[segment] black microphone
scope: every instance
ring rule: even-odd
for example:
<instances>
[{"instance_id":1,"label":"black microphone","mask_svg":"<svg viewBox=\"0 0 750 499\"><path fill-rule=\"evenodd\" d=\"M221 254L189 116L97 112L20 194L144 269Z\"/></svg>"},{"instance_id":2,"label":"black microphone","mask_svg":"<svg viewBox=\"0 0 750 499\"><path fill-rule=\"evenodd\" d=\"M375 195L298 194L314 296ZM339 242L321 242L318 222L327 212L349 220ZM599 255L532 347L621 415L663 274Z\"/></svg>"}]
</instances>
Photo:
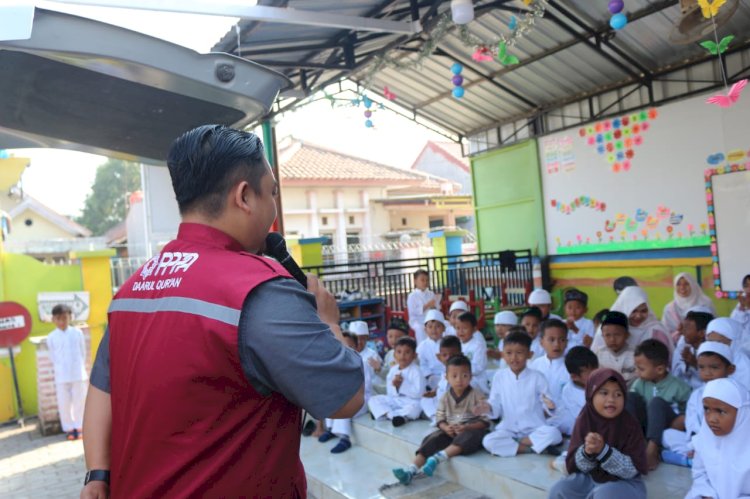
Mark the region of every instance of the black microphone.
<instances>
[{"instance_id":1,"label":"black microphone","mask_svg":"<svg viewBox=\"0 0 750 499\"><path fill-rule=\"evenodd\" d=\"M291 275L294 278L307 290L307 278L305 274L294 260L288 251L284 238L278 232L270 232L265 239L265 254L272 257L278 261Z\"/></svg>"}]
</instances>

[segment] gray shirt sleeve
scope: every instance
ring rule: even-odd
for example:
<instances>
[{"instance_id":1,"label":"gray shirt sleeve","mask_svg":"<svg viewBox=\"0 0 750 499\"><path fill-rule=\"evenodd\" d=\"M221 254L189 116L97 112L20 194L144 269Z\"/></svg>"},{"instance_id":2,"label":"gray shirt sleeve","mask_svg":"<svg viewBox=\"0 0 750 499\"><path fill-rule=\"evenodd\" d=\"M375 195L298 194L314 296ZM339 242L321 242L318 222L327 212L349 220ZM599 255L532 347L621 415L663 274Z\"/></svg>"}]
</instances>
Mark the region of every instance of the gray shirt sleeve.
<instances>
[{"instance_id":1,"label":"gray shirt sleeve","mask_svg":"<svg viewBox=\"0 0 750 499\"><path fill-rule=\"evenodd\" d=\"M290 279L279 279L263 283L252 291L246 299L240 316L239 333L239 353L243 369L248 379L260 393L266 395L273 391L280 393L291 402L307 410L316 418L329 417L353 397L363 384L364 378L362 360L358 354L338 341L330 329L318 316L314 296L306 291L299 283Z\"/></svg>"},{"instance_id":2,"label":"gray shirt sleeve","mask_svg":"<svg viewBox=\"0 0 750 499\"><path fill-rule=\"evenodd\" d=\"M90 384L107 393L111 393L110 382L110 363L109 340L109 330L107 326L101 342L98 348L97 353L90 377Z\"/></svg>"}]
</instances>

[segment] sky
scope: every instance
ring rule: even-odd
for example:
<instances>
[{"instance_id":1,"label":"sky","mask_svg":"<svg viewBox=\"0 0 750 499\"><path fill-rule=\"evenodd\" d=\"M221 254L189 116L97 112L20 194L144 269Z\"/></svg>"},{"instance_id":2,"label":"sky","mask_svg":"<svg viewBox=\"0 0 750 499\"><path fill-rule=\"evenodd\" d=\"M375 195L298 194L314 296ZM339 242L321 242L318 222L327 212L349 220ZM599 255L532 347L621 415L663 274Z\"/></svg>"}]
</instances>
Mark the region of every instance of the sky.
<instances>
[{"instance_id":1,"label":"sky","mask_svg":"<svg viewBox=\"0 0 750 499\"><path fill-rule=\"evenodd\" d=\"M447 139L387 110L375 109L372 118L374 128L365 128L364 107L355 107L344 101L332 109L330 102L324 99L283 115L277 123L277 140L290 136L345 153L390 165L405 168L411 165L427 140L443 141ZM107 160L103 157L84 153L47 149L20 149L11 151L13 155L31 158L31 164L22 177L24 191L63 215L78 216L94 181L97 166ZM161 38L205 53L236 24L238 18L196 15L72 5L48 1L37 1L36 6L92 18Z\"/></svg>"}]
</instances>

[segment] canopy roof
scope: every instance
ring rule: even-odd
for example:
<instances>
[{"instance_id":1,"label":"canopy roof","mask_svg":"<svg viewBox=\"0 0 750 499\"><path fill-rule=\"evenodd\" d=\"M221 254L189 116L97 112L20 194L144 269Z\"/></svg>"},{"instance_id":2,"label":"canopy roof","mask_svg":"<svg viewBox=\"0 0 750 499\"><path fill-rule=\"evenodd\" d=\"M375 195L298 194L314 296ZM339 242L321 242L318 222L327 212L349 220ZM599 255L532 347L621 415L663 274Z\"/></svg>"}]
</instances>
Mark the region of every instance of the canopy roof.
<instances>
[{"instance_id":1,"label":"canopy roof","mask_svg":"<svg viewBox=\"0 0 750 499\"><path fill-rule=\"evenodd\" d=\"M452 25L431 56L423 60L420 68L401 69L385 66L374 72L370 69L382 54L405 62L416 59L426 44L431 44L430 33L450 11L449 0L259 0L259 4L322 14L331 13L402 22L420 22L424 30L415 34L393 33L241 20L239 37L233 30L215 45L214 50L232 53L281 71L293 81L295 87L276 102L272 115L304 103L307 96L334 83L347 79L367 86L369 92L382 96L385 85L397 96L396 101L413 118L424 118L438 125L457 141L467 137L473 152L635 108L652 105L721 87L719 59L697 43L714 37L713 31L681 33L674 26L698 6L696 0L624 0L629 23L622 31L611 30L606 0L550 0L545 15L508 51L519 58L521 63L505 67L496 60L478 63L471 58L476 47L462 40L460 30ZM747 2L728 0L719 19L718 36L736 35L723 59L730 81L747 76L750 64L750 7ZM476 19L467 26L472 34L495 45L501 32L508 36L511 16L521 19L530 10L522 0L475 0ZM465 96L461 99L453 98L450 67L455 61L463 65Z\"/></svg>"}]
</instances>

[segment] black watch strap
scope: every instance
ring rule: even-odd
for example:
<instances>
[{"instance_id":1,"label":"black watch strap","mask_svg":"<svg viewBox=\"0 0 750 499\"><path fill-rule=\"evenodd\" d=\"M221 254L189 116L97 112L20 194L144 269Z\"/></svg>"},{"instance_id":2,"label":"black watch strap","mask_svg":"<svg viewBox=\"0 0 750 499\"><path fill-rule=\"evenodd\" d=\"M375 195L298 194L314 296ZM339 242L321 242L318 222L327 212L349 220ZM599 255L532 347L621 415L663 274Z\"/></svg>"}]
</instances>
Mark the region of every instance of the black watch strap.
<instances>
[{"instance_id":1,"label":"black watch strap","mask_svg":"<svg viewBox=\"0 0 750 499\"><path fill-rule=\"evenodd\" d=\"M92 481L102 481L108 484L110 483L110 470L89 470L86 474L84 484L85 485Z\"/></svg>"}]
</instances>

